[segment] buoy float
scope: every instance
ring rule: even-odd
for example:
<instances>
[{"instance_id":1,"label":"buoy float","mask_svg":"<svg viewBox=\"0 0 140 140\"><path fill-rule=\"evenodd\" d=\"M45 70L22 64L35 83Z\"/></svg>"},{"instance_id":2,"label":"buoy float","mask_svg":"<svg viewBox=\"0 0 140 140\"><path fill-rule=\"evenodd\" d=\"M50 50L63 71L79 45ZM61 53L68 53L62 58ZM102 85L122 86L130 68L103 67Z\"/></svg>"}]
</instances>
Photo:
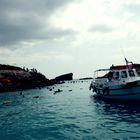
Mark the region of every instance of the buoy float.
<instances>
[{"instance_id":1,"label":"buoy float","mask_svg":"<svg viewBox=\"0 0 140 140\"><path fill-rule=\"evenodd\" d=\"M3 103L3 104L8 106L12 104L12 101L10 100L5 100Z\"/></svg>"},{"instance_id":2,"label":"buoy float","mask_svg":"<svg viewBox=\"0 0 140 140\"><path fill-rule=\"evenodd\" d=\"M39 96L35 96L32 98L39 98Z\"/></svg>"}]
</instances>

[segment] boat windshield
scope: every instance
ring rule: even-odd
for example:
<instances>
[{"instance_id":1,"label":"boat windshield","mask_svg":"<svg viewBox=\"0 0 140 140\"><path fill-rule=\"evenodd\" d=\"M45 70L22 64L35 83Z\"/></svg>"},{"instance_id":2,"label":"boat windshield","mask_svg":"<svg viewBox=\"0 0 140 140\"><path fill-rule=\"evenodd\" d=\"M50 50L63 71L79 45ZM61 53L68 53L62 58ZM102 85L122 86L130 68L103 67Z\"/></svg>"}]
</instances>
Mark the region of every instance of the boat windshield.
<instances>
[{"instance_id":1,"label":"boat windshield","mask_svg":"<svg viewBox=\"0 0 140 140\"><path fill-rule=\"evenodd\" d=\"M94 77L99 79L100 78L107 78L108 77L109 69L98 69L100 70L96 70L94 73Z\"/></svg>"}]
</instances>

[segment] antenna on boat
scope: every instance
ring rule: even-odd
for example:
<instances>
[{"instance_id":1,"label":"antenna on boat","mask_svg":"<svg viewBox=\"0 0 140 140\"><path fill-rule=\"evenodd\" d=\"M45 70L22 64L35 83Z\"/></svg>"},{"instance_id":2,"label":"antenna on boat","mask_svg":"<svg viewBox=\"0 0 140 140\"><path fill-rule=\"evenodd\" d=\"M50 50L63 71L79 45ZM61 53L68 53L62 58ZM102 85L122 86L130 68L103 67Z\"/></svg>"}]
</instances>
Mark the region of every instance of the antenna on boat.
<instances>
[{"instance_id":1,"label":"antenna on boat","mask_svg":"<svg viewBox=\"0 0 140 140\"><path fill-rule=\"evenodd\" d=\"M132 61L128 61L125 55L123 47L121 45L121 50L125 61L127 68L129 64L133 64L133 62Z\"/></svg>"},{"instance_id":2,"label":"antenna on boat","mask_svg":"<svg viewBox=\"0 0 140 140\"><path fill-rule=\"evenodd\" d=\"M121 45L121 49L124 59L125 57L125 55L123 47Z\"/></svg>"},{"instance_id":3,"label":"antenna on boat","mask_svg":"<svg viewBox=\"0 0 140 140\"><path fill-rule=\"evenodd\" d=\"M125 55L123 47L121 45L121 49L124 59L126 63L127 66L128 63L126 62L128 62Z\"/></svg>"},{"instance_id":4,"label":"antenna on boat","mask_svg":"<svg viewBox=\"0 0 140 140\"><path fill-rule=\"evenodd\" d=\"M128 61L125 57L126 65L130 64L129 63L133 64L133 62L132 61Z\"/></svg>"},{"instance_id":5,"label":"antenna on boat","mask_svg":"<svg viewBox=\"0 0 140 140\"><path fill-rule=\"evenodd\" d=\"M127 67L129 62L126 57L125 58L124 57Z\"/></svg>"}]
</instances>

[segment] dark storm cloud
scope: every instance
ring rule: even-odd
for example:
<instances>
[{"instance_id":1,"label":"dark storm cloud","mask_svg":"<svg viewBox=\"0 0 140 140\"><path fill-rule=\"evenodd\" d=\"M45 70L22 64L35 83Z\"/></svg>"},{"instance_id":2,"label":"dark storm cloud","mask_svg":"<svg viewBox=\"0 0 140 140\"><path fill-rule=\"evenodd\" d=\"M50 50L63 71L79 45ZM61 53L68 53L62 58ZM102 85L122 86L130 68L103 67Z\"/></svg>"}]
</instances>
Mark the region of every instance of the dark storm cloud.
<instances>
[{"instance_id":1,"label":"dark storm cloud","mask_svg":"<svg viewBox=\"0 0 140 140\"><path fill-rule=\"evenodd\" d=\"M104 33L108 33L113 31L115 29L107 25L103 24L98 24L100 25L95 25L91 28L88 30L91 32L95 32Z\"/></svg>"},{"instance_id":2,"label":"dark storm cloud","mask_svg":"<svg viewBox=\"0 0 140 140\"><path fill-rule=\"evenodd\" d=\"M64 7L67 4L73 0L0 0L0 47L8 47L15 46L23 42L26 42L34 40L54 39L56 38L65 36L74 33L73 31L67 30L56 29L52 27L49 23L49 19L54 13L57 10Z\"/></svg>"}]
</instances>

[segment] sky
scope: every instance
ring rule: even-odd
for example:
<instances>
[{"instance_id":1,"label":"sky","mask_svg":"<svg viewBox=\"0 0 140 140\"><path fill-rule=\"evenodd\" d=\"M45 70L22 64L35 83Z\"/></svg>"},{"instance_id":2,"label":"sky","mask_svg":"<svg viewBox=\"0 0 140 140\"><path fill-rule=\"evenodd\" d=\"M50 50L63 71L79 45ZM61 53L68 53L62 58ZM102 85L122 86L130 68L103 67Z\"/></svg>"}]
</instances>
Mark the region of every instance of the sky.
<instances>
[{"instance_id":1,"label":"sky","mask_svg":"<svg viewBox=\"0 0 140 140\"><path fill-rule=\"evenodd\" d=\"M111 65L124 64L124 57L127 57L127 59L136 63L140 63L140 58L139 54L140 50L140 0L129 0L125 1L121 0L0 0L0 63L5 64L14 65L22 67L35 68L40 72L50 79L62 74L72 72L74 77L74 78L93 77L93 71L100 68L109 68Z\"/></svg>"}]
</instances>

